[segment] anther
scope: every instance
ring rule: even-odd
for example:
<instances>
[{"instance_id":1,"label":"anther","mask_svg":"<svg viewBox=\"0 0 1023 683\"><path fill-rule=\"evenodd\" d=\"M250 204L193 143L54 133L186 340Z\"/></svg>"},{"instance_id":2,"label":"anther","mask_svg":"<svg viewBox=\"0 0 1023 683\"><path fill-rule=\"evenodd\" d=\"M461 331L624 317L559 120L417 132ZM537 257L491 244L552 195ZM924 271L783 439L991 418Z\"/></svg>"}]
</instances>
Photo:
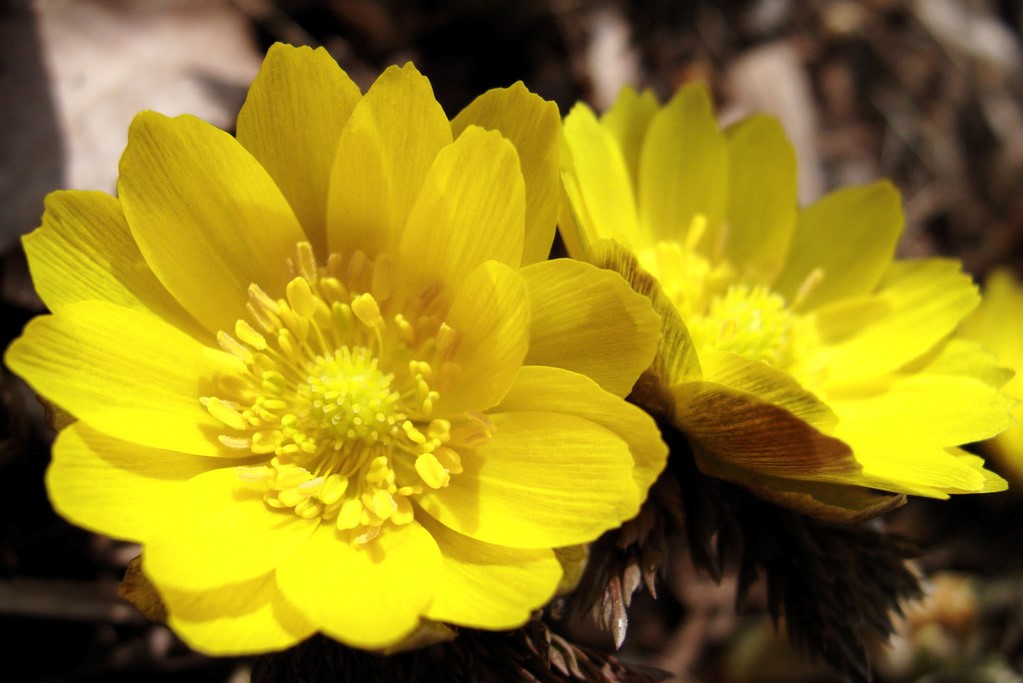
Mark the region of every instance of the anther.
<instances>
[{"instance_id":1,"label":"anther","mask_svg":"<svg viewBox=\"0 0 1023 683\"><path fill-rule=\"evenodd\" d=\"M217 340L222 349L234 355L247 364L252 361L252 351L225 332L221 331L217 333Z\"/></svg>"},{"instance_id":2,"label":"anther","mask_svg":"<svg viewBox=\"0 0 1023 683\"><path fill-rule=\"evenodd\" d=\"M248 289L249 298L251 303L256 307L275 314L279 311L277 302L256 284L252 282Z\"/></svg>"},{"instance_id":3,"label":"anther","mask_svg":"<svg viewBox=\"0 0 1023 683\"><path fill-rule=\"evenodd\" d=\"M825 279L825 272L819 267L812 270L805 278L798 288L792 302L792 308L799 308L812 293Z\"/></svg>"},{"instance_id":4,"label":"anther","mask_svg":"<svg viewBox=\"0 0 1023 683\"><path fill-rule=\"evenodd\" d=\"M368 293L364 293L352 299L351 306L351 310L358 318L362 323L371 328L375 327L380 323L381 319L380 309L373 295Z\"/></svg>"},{"instance_id":5,"label":"anther","mask_svg":"<svg viewBox=\"0 0 1023 683\"><path fill-rule=\"evenodd\" d=\"M236 323L235 328L235 334L240 340L254 349L259 350L264 350L267 346L265 338L246 321L240 318Z\"/></svg>"},{"instance_id":6,"label":"anther","mask_svg":"<svg viewBox=\"0 0 1023 683\"><path fill-rule=\"evenodd\" d=\"M242 437L235 437L224 435L219 435L217 440L226 447L237 450L250 450L251 444L250 439Z\"/></svg>"},{"instance_id":7,"label":"anther","mask_svg":"<svg viewBox=\"0 0 1023 683\"><path fill-rule=\"evenodd\" d=\"M321 294L326 301L330 302L347 301L350 297L347 289L340 280L334 277L327 277L321 279L318 284Z\"/></svg>"},{"instance_id":8,"label":"anther","mask_svg":"<svg viewBox=\"0 0 1023 683\"><path fill-rule=\"evenodd\" d=\"M313 294L309 285L309 281L304 277L296 277L289 282L286 288L286 294L288 302L297 315L306 318L312 317L315 310Z\"/></svg>"},{"instance_id":9,"label":"anther","mask_svg":"<svg viewBox=\"0 0 1023 683\"><path fill-rule=\"evenodd\" d=\"M705 214L699 214L694 215L690 223L689 229L685 239L685 250L689 253L695 252L696 248L706 231L707 227L707 220Z\"/></svg>"},{"instance_id":10,"label":"anther","mask_svg":"<svg viewBox=\"0 0 1023 683\"><path fill-rule=\"evenodd\" d=\"M433 453L424 453L417 457L415 463L415 469L426 485L433 489L445 487L450 483L450 475L448 471Z\"/></svg>"},{"instance_id":11,"label":"anther","mask_svg":"<svg viewBox=\"0 0 1023 683\"><path fill-rule=\"evenodd\" d=\"M238 469L239 486L259 493L267 506L306 518L330 519L339 530L351 530L350 543L370 543L385 525L409 524L416 517L411 496L446 485L461 466L457 451L445 445L452 440L453 424L429 416L440 395L435 385L460 373L460 367L448 361L461 339L442 319L442 307L433 304L440 289L412 300L404 314L388 310L393 282L393 262L386 254L370 258L360 251L345 259L334 253L320 269L309 243L301 243L287 263L292 277L277 300L255 284L248 287L247 316L217 338L238 370L225 373L215 396L201 399L208 412L227 427L219 438L224 447L263 456L269 463ZM395 460L412 458L418 477ZM404 472L412 481L400 481Z\"/></svg>"},{"instance_id":12,"label":"anther","mask_svg":"<svg viewBox=\"0 0 1023 683\"><path fill-rule=\"evenodd\" d=\"M445 355L454 347L457 337L454 329L445 322L442 322L438 329L436 337L437 352L441 355Z\"/></svg>"},{"instance_id":13,"label":"anther","mask_svg":"<svg viewBox=\"0 0 1023 683\"><path fill-rule=\"evenodd\" d=\"M232 429L243 430L248 426L243 416L232 407L217 397L207 397L204 401L208 411L212 416Z\"/></svg>"},{"instance_id":14,"label":"anther","mask_svg":"<svg viewBox=\"0 0 1023 683\"><path fill-rule=\"evenodd\" d=\"M300 275L311 283L315 283L317 279L318 269L314 252L309 242L299 242L296 247L296 260L297 270Z\"/></svg>"}]
</instances>

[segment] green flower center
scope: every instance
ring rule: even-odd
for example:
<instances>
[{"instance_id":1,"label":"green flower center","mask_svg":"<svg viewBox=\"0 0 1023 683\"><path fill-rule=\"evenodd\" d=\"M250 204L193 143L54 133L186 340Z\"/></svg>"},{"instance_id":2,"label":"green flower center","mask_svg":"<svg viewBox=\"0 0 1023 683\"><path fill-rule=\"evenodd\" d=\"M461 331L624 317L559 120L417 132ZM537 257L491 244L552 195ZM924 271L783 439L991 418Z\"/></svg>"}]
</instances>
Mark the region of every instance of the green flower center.
<instances>
[{"instance_id":1,"label":"green flower center","mask_svg":"<svg viewBox=\"0 0 1023 683\"><path fill-rule=\"evenodd\" d=\"M744 282L738 270L726 260L711 261L696 249L705 231L705 218L697 215L693 220L684 243L662 241L637 253L640 265L659 280L664 292L678 310L698 351L719 350L735 353L749 359L764 361L776 367L788 369L795 357L794 346L802 343L806 327L803 316L793 311L783 297L763 285Z\"/></svg>"},{"instance_id":2,"label":"green flower center","mask_svg":"<svg viewBox=\"0 0 1023 683\"><path fill-rule=\"evenodd\" d=\"M261 463L239 468L240 484L259 492L267 506L304 517L332 521L340 531L352 532L353 543L372 541L384 524L409 524L414 518L413 498L425 490L444 487L462 470L456 443L482 443L489 439L489 426L483 417L460 416L455 423L432 415L443 388L453 386L461 370L453 358L460 336L440 317L435 291L427 291L405 304L405 312L390 311L390 262L383 256L372 262L358 251L345 263L333 255L324 267L318 267L309 244L302 243L290 263L294 276L286 288L286 298L275 300L254 284L249 288L248 318L237 321L233 335L222 331L218 336L221 346L239 359L239 372L219 377L218 394L201 398L208 411L228 428L219 438L225 446L265 458Z\"/></svg>"},{"instance_id":3,"label":"green flower center","mask_svg":"<svg viewBox=\"0 0 1023 683\"><path fill-rule=\"evenodd\" d=\"M394 375L380 371L378 361L369 349L362 347L351 348L343 347L328 355L317 357L312 363L306 385L312 415L318 417L325 433L332 434L339 445L355 439L368 443L391 444L406 416L400 409L400 396L391 386Z\"/></svg>"},{"instance_id":4,"label":"green flower center","mask_svg":"<svg viewBox=\"0 0 1023 683\"><path fill-rule=\"evenodd\" d=\"M695 317L688 328L697 348L710 348L732 352L750 359L761 360L778 367L787 366L791 360L791 348L790 341L795 325L795 315L787 307L782 297L762 286L739 284L730 286L724 294L713 298L705 315Z\"/></svg>"}]
</instances>

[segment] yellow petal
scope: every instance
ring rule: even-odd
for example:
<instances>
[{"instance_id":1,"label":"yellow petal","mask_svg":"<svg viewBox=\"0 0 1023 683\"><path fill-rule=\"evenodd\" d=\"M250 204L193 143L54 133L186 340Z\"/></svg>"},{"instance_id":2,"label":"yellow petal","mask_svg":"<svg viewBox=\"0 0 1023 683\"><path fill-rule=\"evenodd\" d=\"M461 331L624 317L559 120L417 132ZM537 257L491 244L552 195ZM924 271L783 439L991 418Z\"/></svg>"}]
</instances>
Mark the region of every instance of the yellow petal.
<instances>
[{"instance_id":1,"label":"yellow petal","mask_svg":"<svg viewBox=\"0 0 1023 683\"><path fill-rule=\"evenodd\" d=\"M632 478L633 458L625 441L605 427L579 417L558 413L524 411L492 415L494 430L491 442L474 450L460 449L463 471L452 478L449 487L421 494L419 501L424 510L455 531L481 541L517 548L548 548L588 542L637 513L640 498Z\"/></svg>"},{"instance_id":2,"label":"yellow petal","mask_svg":"<svg viewBox=\"0 0 1023 683\"><path fill-rule=\"evenodd\" d=\"M1014 412L1016 425L983 445L986 453L990 453L999 465L999 470L1013 481L1013 491L1023 486L1023 403Z\"/></svg>"},{"instance_id":3,"label":"yellow petal","mask_svg":"<svg viewBox=\"0 0 1023 683\"><path fill-rule=\"evenodd\" d=\"M1002 365L1002 358L991 354L988 349L975 342L960 338L951 338L941 343L917 361L900 369L899 374L924 373L968 377L985 383L994 388L1005 387L1005 393L1012 396L1007 383L1016 378L1014 371Z\"/></svg>"},{"instance_id":4,"label":"yellow petal","mask_svg":"<svg viewBox=\"0 0 1023 683\"><path fill-rule=\"evenodd\" d=\"M567 254L573 258L589 261L588 251L590 244L598 238L592 228L593 224L581 194L582 190L574 173L568 170L561 170L561 198L558 215L558 232ZM562 155L563 165L571 163L566 145L562 143Z\"/></svg>"},{"instance_id":5,"label":"yellow petal","mask_svg":"<svg viewBox=\"0 0 1023 683\"><path fill-rule=\"evenodd\" d=\"M550 365L581 373L597 381L604 389L621 396L627 395L638 377L651 364L659 339L661 321L648 299L634 292L619 274L577 261L559 259L535 264L520 270L528 285L531 308L531 342L525 362L531 365Z\"/></svg>"},{"instance_id":6,"label":"yellow petal","mask_svg":"<svg viewBox=\"0 0 1023 683\"><path fill-rule=\"evenodd\" d=\"M226 461L143 447L107 436L79 421L59 432L53 448L53 458L46 474L46 486L51 503L58 512L78 525L108 536L140 542L147 537L154 517L164 515L168 501L172 501L183 482L200 473L225 465Z\"/></svg>"},{"instance_id":7,"label":"yellow petal","mask_svg":"<svg viewBox=\"0 0 1023 683\"><path fill-rule=\"evenodd\" d=\"M452 287L457 287L463 278L480 263L492 259L517 267L521 263L524 237L525 187L515 147L497 132L469 126L455 142L439 153L423 184L421 193L409 216L400 241L401 269L404 277L419 283L429 283L437 279Z\"/></svg>"},{"instance_id":8,"label":"yellow petal","mask_svg":"<svg viewBox=\"0 0 1023 683\"><path fill-rule=\"evenodd\" d=\"M312 635L317 629L314 623L306 619L288 603L277 586L274 573L270 572L260 577L206 591L193 592L162 588L160 593L169 612L168 624L192 649L213 656L236 656L263 653L287 648Z\"/></svg>"},{"instance_id":9,"label":"yellow petal","mask_svg":"<svg viewBox=\"0 0 1023 683\"><path fill-rule=\"evenodd\" d=\"M655 311L661 318L661 338L652 366L652 370L659 383L665 387L684 381L700 379L701 371L695 347L677 309L664 293L658 281L640 267L635 255L623 247L609 240L601 240L590 245L591 260L596 266L618 272L629 284L633 290L647 297L651 302Z\"/></svg>"},{"instance_id":10,"label":"yellow petal","mask_svg":"<svg viewBox=\"0 0 1023 683\"><path fill-rule=\"evenodd\" d=\"M588 241L603 238L616 240L625 245L636 246L645 242L640 233L634 192L622 150L610 132L601 126L591 109L581 102L572 108L564 122L564 138L571 156L571 173L566 176L566 187L582 227L589 235Z\"/></svg>"},{"instance_id":11,"label":"yellow petal","mask_svg":"<svg viewBox=\"0 0 1023 683\"><path fill-rule=\"evenodd\" d=\"M903 218L899 193L888 181L880 181L869 185L842 189L819 200L799 213L786 264L773 288L804 311L828 302L869 293L876 287L892 261L896 244L903 230ZM809 278L816 280L812 288L803 287ZM795 301L802 288L804 293Z\"/></svg>"},{"instance_id":12,"label":"yellow petal","mask_svg":"<svg viewBox=\"0 0 1023 683\"><path fill-rule=\"evenodd\" d=\"M248 284L256 282L272 296L281 296L290 277L285 259L305 237L288 203L264 168L231 136L192 116L168 118L152 112L138 114L129 130L129 142L121 160L118 190L124 213L144 257L162 283L189 312L210 331L232 330L237 319L244 317Z\"/></svg>"},{"instance_id":13,"label":"yellow petal","mask_svg":"<svg viewBox=\"0 0 1023 683\"><path fill-rule=\"evenodd\" d=\"M996 355L1000 363L1015 370L1015 374L1005 382L1004 391L1008 396L1020 401L1013 410L1016 425L984 444L984 449L997 458L1002 470L1018 484L1023 484L1023 342L1023 290L1011 272L1004 268L996 268L985 277L982 301L980 305L962 324L961 331L963 336L981 343ZM1005 375L992 377L989 372L988 380L998 386L998 380L1006 381ZM977 364L973 360L974 373Z\"/></svg>"},{"instance_id":14,"label":"yellow petal","mask_svg":"<svg viewBox=\"0 0 1023 683\"><path fill-rule=\"evenodd\" d=\"M851 395L830 401L841 422L838 432L856 442L860 431L881 434L891 445L916 443L945 447L985 440L999 433L1013 424L1009 406L997 388L972 377L922 373L899 377L889 383L878 393L870 393L860 396Z\"/></svg>"},{"instance_id":15,"label":"yellow petal","mask_svg":"<svg viewBox=\"0 0 1023 683\"><path fill-rule=\"evenodd\" d=\"M396 644L415 629L432 598L440 573L441 556L435 541L417 522L402 526L384 528L374 540L361 547L353 547L330 525L324 524L278 570L277 577L281 589L290 602L309 620L317 624L322 632L348 645L368 649L378 649Z\"/></svg>"},{"instance_id":16,"label":"yellow petal","mask_svg":"<svg viewBox=\"0 0 1023 683\"><path fill-rule=\"evenodd\" d=\"M919 360L884 378L849 386L828 399L840 419L835 434L853 446L858 460L864 464L864 474L876 487L934 497L945 497L950 493L1000 491L1005 481L983 468L983 461L975 456L965 457L954 445L985 439L1012 422L1010 401L999 389L1007 376L993 358L976 345L962 340L951 340L942 343Z\"/></svg>"},{"instance_id":17,"label":"yellow petal","mask_svg":"<svg viewBox=\"0 0 1023 683\"><path fill-rule=\"evenodd\" d=\"M649 89L637 94L631 87L625 87L607 112L602 115L601 123L613 136L622 152L633 188L638 187L639 167L642 144L651 120L660 107L656 97Z\"/></svg>"},{"instance_id":18,"label":"yellow petal","mask_svg":"<svg viewBox=\"0 0 1023 683\"><path fill-rule=\"evenodd\" d=\"M452 141L449 121L435 98L429 81L409 62L402 68L391 66L381 74L352 112L339 139L330 180L328 212L328 243L330 251L348 255L359 249L371 256L393 251L404 224L438 152Z\"/></svg>"},{"instance_id":19,"label":"yellow petal","mask_svg":"<svg viewBox=\"0 0 1023 683\"><path fill-rule=\"evenodd\" d=\"M491 261L475 268L464 281L446 317L446 322L454 330L456 349L450 360L457 366L450 379L436 382L434 386L441 394L435 408L437 415L454 415L468 410L483 411L500 401L514 380L529 347L529 298L525 283L519 273L500 263Z\"/></svg>"},{"instance_id":20,"label":"yellow petal","mask_svg":"<svg viewBox=\"0 0 1023 683\"><path fill-rule=\"evenodd\" d=\"M450 123L456 138L470 125L498 131L515 145L520 161L525 184L525 235L522 259L523 265L547 259L553 241L558 210L559 144L561 123L557 105L530 92L519 82L508 88L493 89L476 98Z\"/></svg>"},{"instance_id":21,"label":"yellow petal","mask_svg":"<svg viewBox=\"0 0 1023 683\"><path fill-rule=\"evenodd\" d=\"M661 439L656 423L643 411L602 390L587 377L558 368L526 365L522 368L515 383L495 412L542 411L572 415L589 420L613 432L627 443L634 459L635 467L633 476L643 500L648 490L664 468L667 456L667 448Z\"/></svg>"},{"instance_id":22,"label":"yellow petal","mask_svg":"<svg viewBox=\"0 0 1023 683\"><path fill-rule=\"evenodd\" d=\"M981 474L983 479L983 483L980 489L973 491L950 491L957 493L969 493L973 492L984 493L991 493L1004 491L1008 489L1008 482L999 475L984 468L984 461L981 457L960 448L948 449L953 455L959 459L960 463L965 464Z\"/></svg>"},{"instance_id":23,"label":"yellow petal","mask_svg":"<svg viewBox=\"0 0 1023 683\"><path fill-rule=\"evenodd\" d=\"M326 256L326 220L328 185L341 130L361 97L359 89L324 48L295 47L278 43L272 45L238 115L237 139L267 170L293 209L316 253Z\"/></svg>"},{"instance_id":24,"label":"yellow petal","mask_svg":"<svg viewBox=\"0 0 1023 683\"><path fill-rule=\"evenodd\" d=\"M424 515L423 524L440 546L442 560L434 597L425 615L431 619L469 627L499 630L516 628L528 621L532 611L544 605L553 595L562 575L562 568L551 549L528 550L508 548L477 541L457 533Z\"/></svg>"},{"instance_id":25,"label":"yellow petal","mask_svg":"<svg viewBox=\"0 0 1023 683\"><path fill-rule=\"evenodd\" d=\"M725 254L748 280L764 283L771 282L782 269L795 226L797 202L797 173L795 152L776 118L753 115L727 130L729 161L728 224Z\"/></svg>"},{"instance_id":26,"label":"yellow petal","mask_svg":"<svg viewBox=\"0 0 1023 683\"><path fill-rule=\"evenodd\" d=\"M201 455L228 456L216 438L224 429L201 404L198 397L210 393L215 376L234 367L230 356L204 347L194 339L152 315L100 301L89 301L63 306L57 315L39 317L27 324L22 336L8 348L4 361L34 389L81 420L114 437L147 446Z\"/></svg>"},{"instance_id":27,"label":"yellow petal","mask_svg":"<svg viewBox=\"0 0 1023 683\"><path fill-rule=\"evenodd\" d=\"M959 449L946 449L927 444L889 442L882 433L874 434L856 434L856 440L850 443L855 450L857 459L863 466L863 483L874 487L916 495L938 498L947 498L949 493L978 493L996 489L989 488L995 481L995 475L983 469L977 461L961 457Z\"/></svg>"},{"instance_id":28,"label":"yellow petal","mask_svg":"<svg viewBox=\"0 0 1023 683\"><path fill-rule=\"evenodd\" d=\"M652 118L643 143L639 169L638 206L641 226L656 239L683 241L695 216L700 215L706 218L707 231L703 239L713 257L717 255L718 239L723 224L727 202L728 154L724 136L718 128L708 90L704 84L693 84L683 88Z\"/></svg>"},{"instance_id":29,"label":"yellow petal","mask_svg":"<svg viewBox=\"0 0 1023 683\"><path fill-rule=\"evenodd\" d=\"M893 370L923 355L954 330L959 322L975 307L979 299L976 288L955 261L930 259L893 263L874 297L850 299L819 310L817 314L817 329L825 343L814 362L827 370L827 381L830 388L863 381Z\"/></svg>"},{"instance_id":30,"label":"yellow petal","mask_svg":"<svg viewBox=\"0 0 1023 683\"><path fill-rule=\"evenodd\" d=\"M260 577L278 567L306 541L319 524L319 519L304 519L288 511L275 510L266 505L258 492L246 490L236 467L226 467L200 474L179 486L177 495L170 500L160 516L154 515L149 537L144 541L143 568L147 576L159 587L173 588L188 592L203 591Z\"/></svg>"},{"instance_id":31,"label":"yellow petal","mask_svg":"<svg viewBox=\"0 0 1023 683\"><path fill-rule=\"evenodd\" d=\"M996 268L985 278L982 301L976 311L962 323L962 336L982 343L1010 367L1023 367L1023 343L1019 343L1023 335L1023 290L1008 269Z\"/></svg>"},{"instance_id":32,"label":"yellow petal","mask_svg":"<svg viewBox=\"0 0 1023 683\"><path fill-rule=\"evenodd\" d=\"M41 227L22 239L36 291L51 311L69 303L93 299L99 299L131 308L148 309L198 338L206 337L205 331L187 314L153 274L134 241L117 199L102 192L64 191L48 194Z\"/></svg>"},{"instance_id":33,"label":"yellow petal","mask_svg":"<svg viewBox=\"0 0 1023 683\"><path fill-rule=\"evenodd\" d=\"M790 407L818 414L822 408L813 408L816 399L793 383L781 384L761 395L770 396L774 402L768 402L753 394L714 382L685 382L671 388L677 408L673 423L701 448L717 459L760 474L806 480L843 482L860 469L848 445L822 432L786 408Z\"/></svg>"}]
</instances>

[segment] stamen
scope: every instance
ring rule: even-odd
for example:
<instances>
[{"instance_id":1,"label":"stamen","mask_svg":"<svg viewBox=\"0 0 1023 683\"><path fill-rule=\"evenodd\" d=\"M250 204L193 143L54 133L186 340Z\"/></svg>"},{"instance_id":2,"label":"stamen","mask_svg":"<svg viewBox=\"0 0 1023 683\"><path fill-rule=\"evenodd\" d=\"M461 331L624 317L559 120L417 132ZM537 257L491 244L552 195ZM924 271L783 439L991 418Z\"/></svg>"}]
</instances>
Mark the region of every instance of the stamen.
<instances>
[{"instance_id":1,"label":"stamen","mask_svg":"<svg viewBox=\"0 0 1023 683\"><path fill-rule=\"evenodd\" d=\"M482 414L467 414L465 419L452 427L449 442L458 446L471 449L477 448L489 442L492 437L494 427L488 417Z\"/></svg>"},{"instance_id":2,"label":"stamen","mask_svg":"<svg viewBox=\"0 0 1023 683\"><path fill-rule=\"evenodd\" d=\"M453 449L445 446L441 446L434 451L433 455L441 466L451 474L460 474L463 470L458 452Z\"/></svg>"},{"instance_id":3,"label":"stamen","mask_svg":"<svg viewBox=\"0 0 1023 683\"><path fill-rule=\"evenodd\" d=\"M373 328L381 321L381 316L379 307L374 297L368 293L363 293L351 301L351 310L365 326Z\"/></svg>"},{"instance_id":4,"label":"stamen","mask_svg":"<svg viewBox=\"0 0 1023 683\"><path fill-rule=\"evenodd\" d=\"M296 277L289 282L286 288L286 293L287 299L294 312L303 317L307 318L313 315L315 309L313 301L313 295L311 290L309 281L303 277Z\"/></svg>"},{"instance_id":5,"label":"stamen","mask_svg":"<svg viewBox=\"0 0 1023 683\"><path fill-rule=\"evenodd\" d=\"M252 357L252 353L250 349L226 333L222 331L217 334L218 342L222 349L234 355L247 364L251 362Z\"/></svg>"},{"instance_id":6,"label":"stamen","mask_svg":"<svg viewBox=\"0 0 1023 683\"><path fill-rule=\"evenodd\" d=\"M393 264L387 255L372 259L357 251L347 260L334 253L318 268L311 246L302 243L288 262L293 276L286 286L283 298L274 300L255 282L248 287L247 317L236 321L232 334L218 333L220 346L237 359L238 371L217 379L217 395L200 398L207 411L229 430L218 437L223 447L265 458L263 463L238 468L239 486L259 492L267 507L308 519L320 518L351 534L351 543L370 543L384 524L406 525L416 517L412 497L447 485L462 469L458 448L478 446L491 438L485 418L467 417L456 422L429 418L445 386L455 382L462 369L453 359L460 338L445 321L440 287L432 287L403 311L383 313L380 301L392 308Z\"/></svg>"},{"instance_id":7,"label":"stamen","mask_svg":"<svg viewBox=\"0 0 1023 683\"><path fill-rule=\"evenodd\" d=\"M812 270L806 277L800 285L793 299L792 308L799 308L825 278L825 272L819 267Z\"/></svg>"},{"instance_id":8,"label":"stamen","mask_svg":"<svg viewBox=\"0 0 1023 683\"><path fill-rule=\"evenodd\" d=\"M415 469L425 483L433 489L437 489L448 486L450 479L450 473L433 453L424 453L417 458L415 464Z\"/></svg>"},{"instance_id":9,"label":"stamen","mask_svg":"<svg viewBox=\"0 0 1023 683\"><path fill-rule=\"evenodd\" d=\"M791 355L790 342L794 324L794 315L785 304L781 296L761 286L732 285L724 295L715 298L706 314L689 320L690 333L698 348L714 348L735 353L747 358L764 361L775 366L783 366L788 363Z\"/></svg>"},{"instance_id":10,"label":"stamen","mask_svg":"<svg viewBox=\"0 0 1023 683\"><path fill-rule=\"evenodd\" d=\"M394 316L394 322L398 330L402 342L408 345L413 343L415 339L414 329L401 313L399 313Z\"/></svg>"},{"instance_id":11,"label":"stamen","mask_svg":"<svg viewBox=\"0 0 1023 683\"><path fill-rule=\"evenodd\" d=\"M359 526L363 511L363 504L356 498L352 497L344 500L340 507L336 521L336 527L340 530L348 530L353 529Z\"/></svg>"},{"instance_id":12,"label":"stamen","mask_svg":"<svg viewBox=\"0 0 1023 683\"><path fill-rule=\"evenodd\" d=\"M207 409L213 417L222 422L233 429L242 430L248 426L242 415L217 397L209 397L205 399L205 404Z\"/></svg>"},{"instance_id":13,"label":"stamen","mask_svg":"<svg viewBox=\"0 0 1023 683\"><path fill-rule=\"evenodd\" d=\"M235 327L235 335L245 344L257 350L264 350L266 347L266 339L245 320L237 320Z\"/></svg>"},{"instance_id":14,"label":"stamen","mask_svg":"<svg viewBox=\"0 0 1023 683\"><path fill-rule=\"evenodd\" d=\"M708 229L706 215L697 213L692 219L685 239L685 250L690 253L695 252L699 243Z\"/></svg>"},{"instance_id":15,"label":"stamen","mask_svg":"<svg viewBox=\"0 0 1023 683\"><path fill-rule=\"evenodd\" d=\"M251 445L249 438L237 437L233 437L225 435L219 435L218 440L220 443L229 448L237 450L249 450Z\"/></svg>"},{"instance_id":16,"label":"stamen","mask_svg":"<svg viewBox=\"0 0 1023 683\"><path fill-rule=\"evenodd\" d=\"M277 304L271 297L256 284L251 283L248 290L250 301L254 306L264 311L275 314L279 312Z\"/></svg>"},{"instance_id":17,"label":"stamen","mask_svg":"<svg viewBox=\"0 0 1023 683\"><path fill-rule=\"evenodd\" d=\"M315 285L318 275L318 269L314 252L311 245L307 242L300 242L296 248L296 254L295 265L297 265L297 274L311 283Z\"/></svg>"},{"instance_id":18,"label":"stamen","mask_svg":"<svg viewBox=\"0 0 1023 683\"><path fill-rule=\"evenodd\" d=\"M436 337L437 351L439 355L445 356L454 348L457 338L455 331L446 322L442 322L439 327Z\"/></svg>"},{"instance_id":19,"label":"stamen","mask_svg":"<svg viewBox=\"0 0 1023 683\"><path fill-rule=\"evenodd\" d=\"M346 278L349 284L359 290L365 291L371 284L367 281L366 275L367 271L370 266L369 261L365 253L357 249L349 260Z\"/></svg>"}]
</instances>

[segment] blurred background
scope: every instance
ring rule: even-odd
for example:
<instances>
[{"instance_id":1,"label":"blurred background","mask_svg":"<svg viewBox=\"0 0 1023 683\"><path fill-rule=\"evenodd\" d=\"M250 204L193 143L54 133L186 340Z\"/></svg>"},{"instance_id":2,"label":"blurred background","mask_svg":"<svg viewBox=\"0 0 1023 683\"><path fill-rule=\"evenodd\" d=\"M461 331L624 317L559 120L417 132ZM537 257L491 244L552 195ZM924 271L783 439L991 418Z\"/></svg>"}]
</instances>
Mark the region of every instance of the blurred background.
<instances>
[{"instance_id":1,"label":"blurred background","mask_svg":"<svg viewBox=\"0 0 1023 683\"><path fill-rule=\"evenodd\" d=\"M195 114L229 131L263 54L272 41L325 46L364 91L387 65L413 60L430 81L450 117L482 91L519 80L566 112L577 99L604 110L624 85L652 89L663 101L684 83L700 78L710 84L725 123L753 110L772 112L782 120L800 159L800 201L809 202L837 187L890 176L902 191L908 228L900 247L903 256L956 256L979 282L997 265L1023 272L1023 8L1022 0L734 0L728 1L488 0L0 0L0 301L4 348L42 307L32 290L18 238L38 225L45 193L62 188L112 190L129 121L141 109ZM51 435L35 397L3 370L0 442L0 677L11 681L249 681L246 660L211 660L190 652L163 627L148 623L115 595L125 565L138 550L71 527L52 512L42 486ZM899 635L875 655L878 681L1023 681L1023 495L1012 492L945 502L914 501L887 518L889 527L919 542L928 598L910 609ZM835 680L824 670L797 658L777 635L754 596L736 610L733 579L715 583L688 567L683 547L656 603L641 595L634 604L623 661L666 670L676 681L757 683ZM582 623L573 632L599 648L610 641Z\"/></svg>"}]
</instances>

